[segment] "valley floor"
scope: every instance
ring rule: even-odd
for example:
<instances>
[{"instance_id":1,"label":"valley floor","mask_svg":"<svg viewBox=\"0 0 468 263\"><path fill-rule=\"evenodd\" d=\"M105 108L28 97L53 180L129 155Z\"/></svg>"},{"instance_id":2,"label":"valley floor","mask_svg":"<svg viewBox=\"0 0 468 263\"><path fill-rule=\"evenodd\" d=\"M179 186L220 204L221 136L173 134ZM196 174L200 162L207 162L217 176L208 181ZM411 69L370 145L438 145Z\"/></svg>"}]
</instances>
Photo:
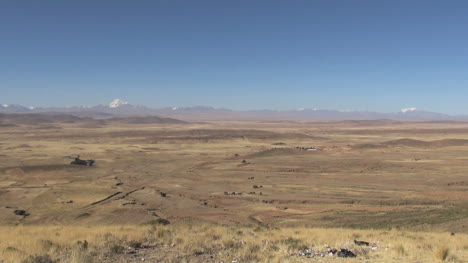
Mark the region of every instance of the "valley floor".
<instances>
[{"instance_id":1,"label":"valley floor","mask_svg":"<svg viewBox=\"0 0 468 263\"><path fill-rule=\"evenodd\" d=\"M78 239L101 240L89 244L104 251L111 263L114 256L122 260L135 260L144 254L172 255L182 262L188 257L194 261L231 262L248 255L247 250L257 251L261 262L280 260L301 261L303 257L290 256L297 248L291 249L285 240L291 238L311 249L318 249L326 244L338 247L359 237L373 242L382 241L383 248L361 253L357 255L372 262L397 260L404 257L416 262L428 262L447 245L452 262L465 260L468 228L468 161L468 122L403 122L385 121L355 121L320 123L234 122L151 124L51 123L46 125L22 123L5 125L0 130L0 223L2 229L0 252L24 259L36 253L50 251L36 244L26 249L13 239L4 239L5 234L27 238L27 232L41 231L62 234L84 228L87 237L58 241L51 236L44 238L31 238L31 242L52 241L50 249L57 252L57 257L63 257L72 252ZM149 247L127 255L127 243L122 254L112 253L103 245L102 236L93 237L91 233L105 233L122 238L114 229L133 228L143 244L151 231L157 235L163 228L185 240L181 243L159 239L149 241ZM78 155L83 159L95 159L95 166L78 166L69 164ZM275 243L279 250L271 252L262 240ZM243 240L248 243L239 247L233 243ZM193 256L200 248L203 253ZM330 238L317 239L316 235ZM89 254L92 249L79 253ZM147 258L156 262L164 260Z\"/></svg>"}]
</instances>

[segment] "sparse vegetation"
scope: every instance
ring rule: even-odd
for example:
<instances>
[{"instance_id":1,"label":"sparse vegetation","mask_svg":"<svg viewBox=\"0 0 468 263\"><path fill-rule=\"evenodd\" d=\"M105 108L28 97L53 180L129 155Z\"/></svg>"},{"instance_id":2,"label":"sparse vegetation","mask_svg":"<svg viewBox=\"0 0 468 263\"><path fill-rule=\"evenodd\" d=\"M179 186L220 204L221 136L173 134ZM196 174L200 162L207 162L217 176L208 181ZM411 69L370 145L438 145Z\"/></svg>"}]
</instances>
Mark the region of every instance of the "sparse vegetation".
<instances>
[{"instance_id":1,"label":"sparse vegetation","mask_svg":"<svg viewBox=\"0 0 468 263\"><path fill-rule=\"evenodd\" d=\"M441 125L429 123L403 123L393 127L383 123L379 128L344 123L306 124L256 123L252 122L228 129L217 123L150 125L120 125L104 124L99 129L59 123L60 129L36 129L25 124L13 127L3 127L0 133L0 203L0 254L3 261L16 263L31 260L84 263L105 262L126 262L130 257L151 256L153 261L185 262L204 261L303 262L305 257L289 255L308 248L323 252L328 248L351 250L357 257L346 262L462 262L466 255L468 213L466 193L467 144L457 144L468 137L467 124L444 124L450 135L440 133ZM96 159L96 166L71 166L70 161L79 154L87 159ZM321 151L296 150L297 146L313 144ZM354 239L367 241L369 245L356 246ZM288 144L273 149L271 144L279 141ZM375 142L391 136L391 143ZM443 136L457 136L457 140L449 140ZM362 147L366 142L378 147Z\"/></svg>"},{"instance_id":2,"label":"sparse vegetation","mask_svg":"<svg viewBox=\"0 0 468 263\"><path fill-rule=\"evenodd\" d=\"M128 242L128 246L132 248L140 248L142 244L142 242L140 241L133 240Z\"/></svg>"},{"instance_id":3,"label":"sparse vegetation","mask_svg":"<svg viewBox=\"0 0 468 263\"><path fill-rule=\"evenodd\" d=\"M120 257L124 263L130 248L139 256L176 262L181 258L205 258L228 262L238 259L262 262L285 262L289 261L302 262L302 258L288 255L306 249L325 250L327 246L338 249L347 248L357 254L357 262L368 259L372 262L434 262L438 261L457 262L457 258L467 258L468 254L464 246L468 241L468 235L462 234L451 236L446 233L429 233L392 230L388 232L375 230L332 229L289 227L265 229L257 232L255 227L233 227L184 222L168 226L159 226L155 229L151 226L116 226L108 227L102 226L86 227L64 226L38 226L0 227L2 238L0 245L0 258L8 262L46 263L57 262L103 262L103 257L117 263ZM369 237L368 241L379 244L375 250L365 247L355 245L352 241L357 234L361 237ZM421 244L433 242L435 240L447 245L438 246L435 250ZM40 236L54 244L52 251L45 247ZM28 247L27 251L18 251L15 247ZM82 240L90 240L86 249Z\"/></svg>"},{"instance_id":4,"label":"sparse vegetation","mask_svg":"<svg viewBox=\"0 0 468 263\"><path fill-rule=\"evenodd\" d=\"M35 256L30 256L22 262L25 263L55 263L55 261L53 261L49 255L33 255Z\"/></svg>"},{"instance_id":5,"label":"sparse vegetation","mask_svg":"<svg viewBox=\"0 0 468 263\"><path fill-rule=\"evenodd\" d=\"M88 243L85 239L84 241L77 241L77 244L80 248L85 250L88 249L89 244Z\"/></svg>"},{"instance_id":6,"label":"sparse vegetation","mask_svg":"<svg viewBox=\"0 0 468 263\"><path fill-rule=\"evenodd\" d=\"M289 251L301 251L307 248L308 248L308 246L304 244L302 240L296 238L288 237L288 238L281 241L283 244L287 245Z\"/></svg>"},{"instance_id":7,"label":"sparse vegetation","mask_svg":"<svg viewBox=\"0 0 468 263\"><path fill-rule=\"evenodd\" d=\"M122 254L125 248L121 245L117 244L113 244L112 246L111 244L110 251L111 252L117 254Z\"/></svg>"}]
</instances>

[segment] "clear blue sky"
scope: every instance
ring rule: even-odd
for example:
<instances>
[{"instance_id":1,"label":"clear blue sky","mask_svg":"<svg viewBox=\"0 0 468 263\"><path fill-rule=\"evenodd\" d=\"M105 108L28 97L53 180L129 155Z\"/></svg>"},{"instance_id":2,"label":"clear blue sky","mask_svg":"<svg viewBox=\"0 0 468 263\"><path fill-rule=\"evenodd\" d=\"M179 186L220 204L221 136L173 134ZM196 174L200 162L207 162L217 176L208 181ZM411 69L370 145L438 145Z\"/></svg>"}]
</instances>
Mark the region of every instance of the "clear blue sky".
<instances>
[{"instance_id":1,"label":"clear blue sky","mask_svg":"<svg viewBox=\"0 0 468 263\"><path fill-rule=\"evenodd\" d=\"M292 109L300 107L310 108L362 110L392 112L404 107L411 107L447 113L468 113L468 1L394 0L340 0L206 0L96 1L0 0L0 103L15 103L34 106L94 105L107 103L118 97L131 103L154 107L206 105L236 109Z\"/></svg>"}]
</instances>

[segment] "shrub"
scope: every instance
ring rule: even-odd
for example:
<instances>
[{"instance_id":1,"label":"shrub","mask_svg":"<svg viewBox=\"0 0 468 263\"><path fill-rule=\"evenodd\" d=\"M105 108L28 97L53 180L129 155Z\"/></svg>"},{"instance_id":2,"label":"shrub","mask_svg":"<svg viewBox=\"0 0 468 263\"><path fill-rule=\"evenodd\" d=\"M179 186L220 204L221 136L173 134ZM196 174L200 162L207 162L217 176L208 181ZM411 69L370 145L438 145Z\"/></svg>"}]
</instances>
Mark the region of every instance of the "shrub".
<instances>
[{"instance_id":1,"label":"shrub","mask_svg":"<svg viewBox=\"0 0 468 263\"><path fill-rule=\"evenodd\" d=\"M265 230L263 227L259 226L258 226L254 229L252 230L255 232L261 232Z\"/></svg>"},{"instance_id":2,"label":"shrub","mask_svg":"<svg viewBox=\"0 0 468 263\"><path fill-rule=\"evenodd\" d=\"M260 260L257 254L252 253L248 253L241 258L241 262L260 262Z\"/></svg>"},{"instance_id":3,"label":"shrub","mask_svg":"<svg viewBox=\"0 0 468 263\"><path fill-rule=\"evenodd\" d=\"M222 246L223 244L224 248L233 249L240 249L245 243L241 242L243 241L239 241L232 239L222 240Z\"/></svg>"},{"instance_id":4,"label":"shrub","mask_svg":"<svg viewBox=\"0 0 468 263\"><path fill-rule=\"evenodd\" d=\"M140 248L142 244L142 242L137 241L133 240L129 242L128 245L129 247L134 248Z\"/></svg>"},{"instance_id":5,"label":"shrub","mask_svg":"<svg viewBox=\"0 0 468 263\"><path fill-rule=\"evenodd\" d=\"M233 240L227 240L223 241L223 246L226 248L233 248L237 245L236 244Z\"/></svg>"},{"instance_id":6,"label":"shrub","mask_svg":"<svg viewBox=\"0 0 468 263\"><path fill-rule=\"evenodd\" d=\"M116 244L115 244L110 247L110 251L115 254L122 254L125 248L123 246Z\"/></svg>"},{"instance_id":7,"label":"shrub","mask_svg":"<svg viewBox=\"0 0 468 263\"><path fill-rule=\"evenodd\" d=\"M157 231L157 237L161 239L170 235L171 233L171 231L167 229L159 228Z\"/></svg>"},{"instance_id":8,"label":"shrub","mask_svg":"<svg viewBox=\"0 0 468 263\"><path fill-rule=\"evenodd\" d=\"M81 248L83 249L87 249L88 248L88 244L87 240L83 240L85 241L77 241L77 245Z\"/></svg>"},{"instance_id":9,"label":"shrub","mask_svg":"<svg viewBox=\"0 0 468 263\"><path fill-rule=\"evenodd\" d=\"M160 218L157 219L149 221L148 224L153 225L169 225L170 223L170 221L166 219Z\"/></svg>"},{"instance_id":10,"label":"shrub","mask_svg":"<svg viewBox=\"0 0 468 263\"><path fill-rule=\"evenodd\" d=\"M280 251L280 246L279 248L276 244L272 244L268 246L267 249L271 251L278 252Z\"/></svg>"},{"instance_id":11,"label":"shrub","mask_svg":"<svg viewBox=\"0 0 468 263\"><path fill-rule=\"evenodd\" d=\"M41 240L41 243L44 249L48 250L49 249L54 245L52 241L48 240Z\"/></svg>"},{"instance_id":12,"label":"shrub","mask_svg":"<svg viewBox=\"0 0 468 263\"><path fill-rule=\"evenodd\" d=\"M249 245L249 247L247 249L248 253L252 254L256 254L260 251L261 247L259 245L255 244L253 245Z\"/></svg>"},{"instance_id":13,"label":"shrub","mask_svg":"<svg viewBox=\"0 0 468 263\"><path fill-rule=\"evenodd\" d=\"M305 249L307 249L307 247L303 242L302 240L290 237L280 242L282 243L286 245L287 245L289 250L301 251Z\"/></svg>"},{"instance_id":14,"label":"shrub","mask_svg":"<svg viewBox=\"0 0 468 263\"><path fill-rule=\"evenodd\" d=\"M27 259L22 262L24 263L55 263L55 261L53 261L49 255L34 255L36 256L31 256L27 258Z\"/></svg>"}]
</instances>

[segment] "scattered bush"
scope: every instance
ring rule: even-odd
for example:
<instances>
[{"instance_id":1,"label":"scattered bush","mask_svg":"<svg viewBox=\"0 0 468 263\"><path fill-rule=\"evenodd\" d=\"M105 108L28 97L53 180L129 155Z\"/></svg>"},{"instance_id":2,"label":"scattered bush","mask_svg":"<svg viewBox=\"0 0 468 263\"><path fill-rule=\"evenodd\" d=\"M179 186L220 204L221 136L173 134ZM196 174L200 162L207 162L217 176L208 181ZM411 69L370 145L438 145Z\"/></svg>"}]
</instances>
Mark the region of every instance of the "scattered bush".
<instances>
[{"instance_id":1,"label":"scattered bush","mask_svg":"<svg viewBox=\"0 0 468 263\"><path fill-rule=\"evenodd\" d=\"M230 248L234 248L235 246L235 242L232 240L225 240L224 242L223 240L223 245L224 247L229 249Z\"/></svg>"},{"instance_id":2,"label":"scattered bush","mask_svg":"<svg viewBox=\"0 0 468 263\"><path fill-rule=\"evenodd\" d=\"M142 242L137 241L133 240L129 242L128 245L129 247L137 249L135 248L141 248Z\"/></svg>"},{"instance_id":3,"label":"scattered bush","mask_svg":"<svg viewBox=\"0 0 468 263\"><path fill-rule=\"evenodd\" d=\"M48 240L41 240L41 244L43 248L47 250L51 248L54 244L52 241Z\"/></svg>"},{"instance_id":4,"label":"scattered bush","mask_svg":"<svg viewBox=\"0 0 468 263\"><path fill-rule=\"evenodd\" d=\"M260 259L258 255L256 254L250 253L248 253L241 258L241 262L260 262Z\"/></svg>"},{"instance_id":5,"label":"scattered bush","mask_svg":"<svg viewBox=\"0 0 468 263\"><path fill-rule=\"evenodd\" d=\"M252 254L256 254L259 253L259 252L261 248L259 245L255 244L251 245L249 245L247 249L248 253Z\"/></svg>"},{"instance_id":6,"label":"scattered bush","mask_svg":"<svg viewBox=\"0 0 468 263\"><path fill-rule=\"evenodd\" d=\"M11 232L10 237L21 234L25 243L13 243L13 238L6 239L5 243L0 243L0 262L35 263L49 263L62 262L77 263L116 262L134 259L125 253L132 251L129 247L136 249L149 246L155 249L144 251L146 257L158 253L160 249L169 249L175 253L167 253L167 262L188 262L211 259L224 262L236 260L240 262L302 262L302 258L291 256L290 252L297 253L307 248L326 253L325 243L336 249L345 248L350 249L363 261L372 261L376 258L383 262L391 261L410 262L463 262L466 257L467 240L465 234L460 234L455 237L447 237L445 233L424 233L407 231L403 233L395 231L345 229L322 229L295 227L269 227L265 225L259 225L247 227L231 226L215 226L191 221L181 226L179 223L167 226L155 225L138 226L138 228L125 226L99 229L99 233L92 227L93 233L86 235L81 233L89 228L63 228L61 235L65 238L65 231L75 231L65 243L62 238L57 239L54 230L33 235L22 229L3 228ZM352 236L371 242L377 242L378 249L374 250L367 246L356 246L352 244ZM141 233L130 232L140 229ZM87 240L94 240L90 244Z\"/></svg>"},{"instance_id":7,"label":"scattered bush","mask_svg":"<svg viewBox=\"0 0 468 263\"><path fill-rule=\"evenodd\" d=\"M265 230L263 227L259 226L258 226L254 229L252 230L255 232L261 232Z\"/></svg>"},{"instance_id":8,"label":"scattered bush","mask_svg":"<svg viewBox=\"0 0 468 263\"><path fill-rule=\"evenodd\" d=\"M242 244L242 243L233 239L227 239L229 240L224 240L222 243L224 247L224 248L228 249L232 249L236 250L241 248Z\"/></svg>"},{"instance_id":9,"label":"scattered bush","mask_svg":"<svg viewBox=\"0 0 468 263\"><path fill-rule=\"evenodd\" d=\"M307 247L303 242L302 240L290 237L280 242L282 243L286 245L287 245L289 250L298 251L300 251L306 249Z\"/></svg>"},{"instance_id":10,"label":"scattered bush","mask_svg":"<svg viewBox=\"0 0 468 263\"><path fill-rule=\"evenodd\" d=\"M165 237L166 237L171 234L171 231L166 229L160 228L157 231L157 237L161 239Z\"/></svg>"},{"instance_id":11,"label":"scattered bush","mask_svg":"<svg viewBox=\"0 0 468 263\"><path fill-rule=\"evenodd\" d=\"M24 263L55 263L55 261L53 261L49 255L34 255L36 256L31 256L27 258L27 259L22 262Z\"/></svg>"},{"instance_id":12,"label":"scattered bush","mask_svg":"<svg viewBox=\"0 0 468 263\"><path fill-rule=\"evenodd\" d=\"M155 225L169 225L170 223L170 221L166 219L162 218L157 218L159 219L152 220L149 222L148 223L148 224Z\"/></svg>"},{"instance_id":13,"label":"scattered bush","mask_svg":"<svg viewBox=\"0 0 468 263\"><path fill-rule=\"evenodd\" d=\"M279 252L280 250L280 246L279 248L276 244L272 244L268 246L267 245L267 250L273 251L275 252Z\"/></svg>"},{"instance_id":14,"label":"scattered bush","mask_svg":"<svg viewBox=\"0 0 468 263\"><path fill-rule=\"evenodd\" d=\"M81 248L84 249L88 249L88 245L89 245L87 241L88 240L83 240L85 241L77 241L77 245Z\"/></svg>"},{"instance_id":15,"label":"scattered bush","mask_svg":"<svg viewBox=\"0 0 468 263\"><path fill-rule=\"evenodd\" d=\"M123 246L116 244L112 245L110 248L110 252L116 254L122 254L125 248Z\"/></svg>"}]
</instances>

